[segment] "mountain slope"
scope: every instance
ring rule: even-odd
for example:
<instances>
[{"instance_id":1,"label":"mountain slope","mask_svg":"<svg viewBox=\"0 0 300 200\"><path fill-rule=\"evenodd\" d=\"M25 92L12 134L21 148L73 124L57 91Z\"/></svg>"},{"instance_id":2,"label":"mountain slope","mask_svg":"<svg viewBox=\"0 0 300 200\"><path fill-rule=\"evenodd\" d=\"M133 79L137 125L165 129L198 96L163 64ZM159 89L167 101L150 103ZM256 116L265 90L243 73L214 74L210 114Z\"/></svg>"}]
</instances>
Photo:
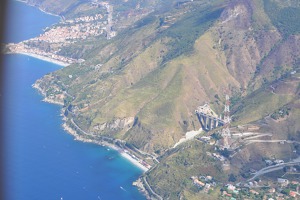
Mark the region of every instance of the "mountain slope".
<instances>
[{"instance_id":1,"label":"mountain slope","mask_svg":"<svg viewBox=\"0 0 300 200\"><path fill-rule=\"evenodd\" d=\"M188 8L177 9L179 21L166 30L162 30L158 19L154 19L142 26L138 24L122 36L118 37L111 43L101 49L93 59L93 66L87 62L77 66L70 66L57 73L61 82L58 87L66 86L66 90L76 98L72 102L72 106L77 108L79 114L74 119L78 125L88 131L124 139L141 149L151 152L168 148L178 141L187 130L200 129L197 120L193 113L195 108L211 98L216 94L221 93L227 82L235 86L239 84L231 77L225 66L225 55L213 46L215 42L210 32L202 35L220 14L220 10L203 11L212 6L208 5L193 10L188 14L181 13ZM116 120L122 120L127 118L136 118L136 126L129 129L122 127L112 129L109 124L114 124ZM188 34L182 29L186 22L194 21L198 26L190 25L192 34ZM94 71L95 62L100 63L105 60L100 70ZM182 41L187 41L192 44L178 45L176 41L180 36ZM107 58L99 57L103 59L97 61L98 55L103 55ZM108 58L106 52L109 47L110 53ZM181 54L175 55L178 50ZM72 74L72 79L67 77ZM53 82L48 86L53 87ZM205 62L203 58L208 58ZM175 30L183 31L181 33Z\"/></svg>"},{"instance_id":2,"label":"mountain slope","mask_svg":"<svg viewBox=\"0 0 300 200\"><path fill-rule=\"evenodd\" d=\"M58 86L76 98L70 102L77 111L75 121L85 130L126 140L141 149L152 152L170 147L178 141L186 131L194 130L199 128L199 124L193 113L196 107L206 102L213 101L216 94L222 95L225 89L236 91L241 90L242 94L247 94L251 90L258 88L268 79L274 80L279 77L269 78L270 71L274 70L276 60L290 66L296 63L299 56L298 39L298 35L292 35L284 39L265 12L260 7L264 2L260 0L252 1L245 0L226 4L215 2L210 5L195 3L202 6L195 8L192 1L186 5L172 9L172 14L167 11L158 18L153 14L138 22L128 30L117 37L110 43L100 43L99 47L90 50L84 57L87 61L80 65L70 66L52 75L59 79ZM110 124L127 119L135 118L135 127L132 120L129 127L111 128ZM222 105L214 104L215 109L220 109ZM53 80L50 84L45 83L48 87L53 87ZM221 13L219 8L226 6L225 10ZM101 63L100 69L94 66ZM70 74L74 78L67 78ZM285 51L294 53L281 53Z\"/></svg>"},{"instance_id":3,"label":"mountain slope","mask_svg":"<svg viewBox=\"0 0 300 200\"><path fill-rule=\"evenodd\" d=\"M264 164L263 160L272 156L269 150L280 159L294 159L297 155L293 152L298 147L291 142L284 145L249 142L244 138L237 139L242 145L233 158L227 158L225 165L211 157L206 152L220 153L218 148L195 140L186 143L176 148L171 148L189 131L198 130L201 126L194 112L198 106L208 103L218 114L222 114L224 107L224 94L230 94L233 131L237 132L245 126L256 126L256 130L266 134L262 139L299 141L299 99L300 95L299 62L300 57L299 4L296 0L283 1L271 0L207 1L174 1L154 2L153 10L144 15L140 15L130 22L120 17L127 22L126 27L121 29L117 36L108 41L102 38L93 38L88 41L80 41L65 49L72 56L73 49L82 50L77 56L84 58L85 62L72 65L47 75L36 82L47 96L64 104L67 125L74 122L91 137L97 140L100 136L121 139L134 148L149 153L160 161L155 167L144 175L153 190L165 198L197 199L198 195L204 198L210 198L194 188L190 176L210 175L214 176L214 180L225 183L231 175L240 181L247 181L250 169L259 170ZM219 194L216 190L213 194L216 199Z\"/></svg>"}]
</instances>

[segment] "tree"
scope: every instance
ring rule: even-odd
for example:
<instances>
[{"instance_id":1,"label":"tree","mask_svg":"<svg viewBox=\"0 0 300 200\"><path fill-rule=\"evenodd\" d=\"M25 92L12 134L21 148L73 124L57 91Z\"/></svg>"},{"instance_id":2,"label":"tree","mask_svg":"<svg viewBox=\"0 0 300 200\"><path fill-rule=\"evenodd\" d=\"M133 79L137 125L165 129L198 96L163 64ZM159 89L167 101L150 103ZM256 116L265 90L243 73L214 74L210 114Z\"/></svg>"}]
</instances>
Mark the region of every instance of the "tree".
<instances>
[{"instance_id":1,"label":"tree","mask_svg":"<svg viewBox=\"0 0 300 200\"><path fill-rule=\"evenodd\" d=\"M229 177L228 181L231 182L235 182L236 180L236 176L235 178L234 174L230 174Z\"/></svg>"},{"instance_id":2,"label":"tree","mask_svg":"<svg viewBox=\"0 0 300 200\"><path fill-rule=\"evenodd\" d=\"M287 195L289 194L290 190L286 188L282 190L281 193Z\"/></svg>"},{"instance_id":3,"label":"tree","mask_svg":"<svg viewBox=\"0 0 300 200\"><path fill-rule=\"evenodd\" d=\"M223 156L227 158L229 158L230 154L230 151L226 148L223 150L219 150L219 153Z\"/></svg>"}]
</instances>

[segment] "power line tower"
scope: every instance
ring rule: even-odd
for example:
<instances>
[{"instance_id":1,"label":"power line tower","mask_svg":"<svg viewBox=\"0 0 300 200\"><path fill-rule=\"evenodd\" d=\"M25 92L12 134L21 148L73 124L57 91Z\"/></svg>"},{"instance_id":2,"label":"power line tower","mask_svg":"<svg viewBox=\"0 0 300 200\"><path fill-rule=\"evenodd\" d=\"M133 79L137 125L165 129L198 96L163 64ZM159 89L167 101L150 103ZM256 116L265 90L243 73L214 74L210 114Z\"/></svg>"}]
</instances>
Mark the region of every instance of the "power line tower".
<instances>
[{"instance_id":1,"label":"power line tower","mask_svg":"<svg viewBox=\"0 0 300 200\"><path fill-rule=\"evenodd\" d=\"M226 99L224 113L224 121L225 123L223 127L225 127L222 130L222 134L221 134L224 140L224 145L223 143L224 148L228 148L227 149L230 147L228 142L228 138L232 137L231 136L230 129L230 120L231 122L230 113L230 106L229 95L226 95Z\"/></svg>"}]
</instances>

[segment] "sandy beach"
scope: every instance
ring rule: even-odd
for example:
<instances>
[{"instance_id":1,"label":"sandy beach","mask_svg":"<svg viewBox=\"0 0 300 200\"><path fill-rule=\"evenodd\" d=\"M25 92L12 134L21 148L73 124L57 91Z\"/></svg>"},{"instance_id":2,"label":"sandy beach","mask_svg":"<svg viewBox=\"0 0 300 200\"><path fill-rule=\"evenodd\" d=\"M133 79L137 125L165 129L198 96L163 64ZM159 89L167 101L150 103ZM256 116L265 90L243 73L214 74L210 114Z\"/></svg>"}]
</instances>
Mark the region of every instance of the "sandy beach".
<instances>
[{"instance_id":1,"label":"sandy beach","mask_svg":"<svg viewBox=\"0 0 300 200\"><path fill-rule=\"evenodd\" d=\"M125 152L121 152L120 154L125 158L135 165L141 169L145 172L148 171L148 168L147 168L140 163L136 160L130 156L130 155Z\"/></svg>"},{"instance_id":2,"label":"sandy beach","mask_svg":"<svg viewBox=\"0 0 300 200\"><path fill-rule=\"evenodd\" d=\"M47 57L31 53L21 52L15 52L17 53L13 52L15 53L8 53L11 54L19 54L26 55L32 57L52 63L65 67L65 66L69 66L71 64L64 62L60 61Z\"/></svg>"},{"instance_id":3,"label":"sandy beach","mask_svg":"<svg viewBox=\"0 0 300 200\"><path fill-rule=\"evenodd\" d=\"M125 158L133 164L145 172L149 170L148 168L147 168L143 165L137 160L127 153L122 149L110 143L104 141L102 142L97 141L90 139L88 139L80 135L73 129L65 123L64 122L62 126L64 130L75 137L75 141L76 140L84 142L94 143L99 145L108 147L115 150L119 152L121 156ZM42 56L30 53L18 53L20 52L14 54L22 54L37 58L43 60L63 66L68 66L69 64L62 62L49 58ZM51 100L45 97L43 101L50 103L52 103L62 105L60 102L58 102ZM33 87L40 91L43 95L44 97L45 95L42 91L37 85L33 84Z\"/></svg>"},{"instance_id":4,"label":"sandy beach","mask_svg":"<svg viewBox=\"0 0 300 200\"><path fill-rule=\"evenodd\" d=\"M108 147L119 152L121 156L125 158L137 167L144 171L145 172L149 170L149 169L142 165L142 164L132 157L127 153L123 151L124 150L110 143L104 141L102 142L96 141L92 139L87 139L82 136L78 134L77 133L75 130L70 127L65 123L64 122L62 126L64 130L75 137L75 141L76 140L84 142L92 143L97 144L99 145Z\"/></svg>"}]
</instances>

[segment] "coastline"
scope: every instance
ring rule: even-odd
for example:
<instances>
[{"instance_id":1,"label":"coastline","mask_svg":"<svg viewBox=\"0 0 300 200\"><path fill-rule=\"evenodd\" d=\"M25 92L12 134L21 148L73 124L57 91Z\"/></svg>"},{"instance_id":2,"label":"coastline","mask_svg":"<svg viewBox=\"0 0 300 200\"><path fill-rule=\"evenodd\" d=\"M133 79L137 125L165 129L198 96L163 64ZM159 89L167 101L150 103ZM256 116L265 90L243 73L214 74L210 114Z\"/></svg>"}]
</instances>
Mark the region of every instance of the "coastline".
<instances>
[{"instance_id":1,"label":"coastline","mask_svg":"<svg viewBox=\"0 0 300 200\"><path fill-rule=\"evenodd\" d=\"M136 160L131 157L130 155L123 151L124 152L119 152L121 156L128 160L133 164L143 170L143 172L149 171L148 170L148 168L147 168L141 164Z\"/></svg>"},{"instance_id":2,"label":"coastline","mask_svg":"<svg viewBox=\"0 0 300 200\"><path fill-rule=\"evenodd\" d=\"M71 134L73 139L82 142L94 143L95 144L107 147L116 151L124 158L126 159L133 164L134 169L138 168L142 170L141 174L145 173L149 169L144 166L136 160L129 154L125 152L123 148L111 143L103 141L98 141L94 139L89 139L89 134L85 135L80 135L81 132L75 129L72 129L66 122L66 118L63 118L62 124L62 128L66 131L65 133ZM10 53L5 53L8 54L15 54L15 55L19 54L28 56L51 63L64 67L69 65L71 64L63 61L60 61L49 57L33 53L21 52L12 52ZM61 101L56 101L46 96L46 88L44 91L40 85L35 82L32 86L34 88L38 90L38 92L42 94L44 103L45 102L55 104L62 106L64 105ZM25 0L15 0L38 9L42 12L48 14L60 17L61 20L63 20L63 16L56 15L52 13L47 12L38 7L40 5L36 5L30 4ZM63 112L63 108L61 107L60 109L62 113Z\"/></svg>"},{"instance_id":3,"label":"coastline","mask_svg":"<svg viewBox=\"0 0 300 200\"><path fill-rule=\"evenodd\" d=\"M133 181L132 185L137 187L140 192L145 196L147 200L157 200L152 198L151 198L150 194L145 187L144 183L143 182L141 177L139 178L134 182Z\"/></svg>"},{"instance_id":4,"label":"coastline","mask_svg":"<svg viewBox=\"0 0 300 200\"><path fill-rule=\"evenodd\" d=\"M141 169L143 172L143 173L149 170L149 169L144 166L139 162L131 156L125 151L121 148L113 144L103 141L97 141L92 139L88 139L84 137L77 133L78 132L66 124L66 117L63 117L63 121L62 128L68 133L73 136L74 136L74 140L77 140L82 142L93 143L101 146L105 146L110 148L116 151L118 151L121 156L126 159L137 167ZM46 96L45 98L45 92L40 88L38 84L35 83L31 86L40 92L44 97L43 101L49 103L57 104L58 105L63 106L63 103L50 99L49 100ZM61 115L64 116L63 111L61 108Z\"/></svg>"},{"instance_id":5,"label":"coastline","mask_svg":"<svg viewBox=\"0 0 300 200\"><path fill-rule=\"evenodd\" d=\"M35 5L33 5L24 0L15 0L22 3L23 3L27 5L38 9L42 12L46 14L58 17L62 20L63 20L62 16L60 16L60 15L49 12L46 11L39 7Z\"/></svg>"},{"instance_id":6,"label":"coastline","mask_svg":"<svg viewBox=\"0 0 300 200\"><path fill-rule=\"evenodd\" d=\"M83 136L85 135L80 135L77 131L72 128L66 123L67 119L64 115L63 108L61 108L61 116L63 116L62 121L63 119L62 127L65 132L73 136L75 140L86 143L91 143L102 146L103 147L107 147L114 150L118 152L120 156L121 156L132 164L136 167L142 170L142 174L152 169L148 168L143 165L138 161L132 157L128 152L127 154L128 151L113 144L105 141L99 141L92 139L90 139ZM150 194L140 177L135 181L131 184L136 187L137 187L140 192L141 193L145 196L147 200L149 200L153 199ZM56 104L62 106L64 106L62 102L57 101L47 98L45 93L42 88L39 87L39 84L35 83L31 85L34 88L44 97L42 101L49 103Z\"/></svg>"},{"instance_id":7,"label":"coastline","mask_svg":"<svg viewBox=\"0 0 300 200\"><path fill-rule=\"evenodd\" d=\"M65 67L70 65L70 64L65 62L56 60L48 57L36 54L23 52L14 52L10 53L6 53L9 54L18 54L25 55L35 58L48 62L52 63Z\"/></svg>"},{"instance_id":8,"label":"coastline","mask_svg":"<svg viewBox=\"0 0 300 200\"><path fill-rule=\"evenodd\" d=\"M122 149L113 144L103 141L97 141L92 139L88 139L78 134L76 130L75 130L69 126L64 122L62 125L63 129L68 133L73 136L74 136L74 140L75 140L87 143L93 143L98 145L107 147L119 152L119 153L122 157L126 159L134 165L143 171L143 173L147 171L148 171L148 169L132 157ZM64 119L63 117L63 121L66 121L65 117Z\"/></svg>"},{"instance_id":9,"label":"coastline","mask_svg":"<svg viewBox=\"0 0 300 200\"><path fill-rule=\"evenodd\" d=\"M90 139L85 138L79 135L76 130L75 130L70 127L64 122L62 126L65 131L73 136L74 136L74 140L78 140L79 141L92 143L108 147L115 150L119 152L122 157L126 159L144 172L148 171L149 169L144 166L127 153L122 149L110 143L102 141L102 142L97 141ZM10 54L20 54L25 55L49 62L65 67L65 66L69 66L70 64L59 61L43 56L31 53L25 53L21 52L15 53L7 53ZM38 85L39 84L33 83L32 87L38 90L42 95L44 97L42 101L49 103L57 104L58 105L63 106L63 103L47 98L45 93L43 91ZM65 119L62 120L66 121Z\"/></svg>"}]
</instances>

